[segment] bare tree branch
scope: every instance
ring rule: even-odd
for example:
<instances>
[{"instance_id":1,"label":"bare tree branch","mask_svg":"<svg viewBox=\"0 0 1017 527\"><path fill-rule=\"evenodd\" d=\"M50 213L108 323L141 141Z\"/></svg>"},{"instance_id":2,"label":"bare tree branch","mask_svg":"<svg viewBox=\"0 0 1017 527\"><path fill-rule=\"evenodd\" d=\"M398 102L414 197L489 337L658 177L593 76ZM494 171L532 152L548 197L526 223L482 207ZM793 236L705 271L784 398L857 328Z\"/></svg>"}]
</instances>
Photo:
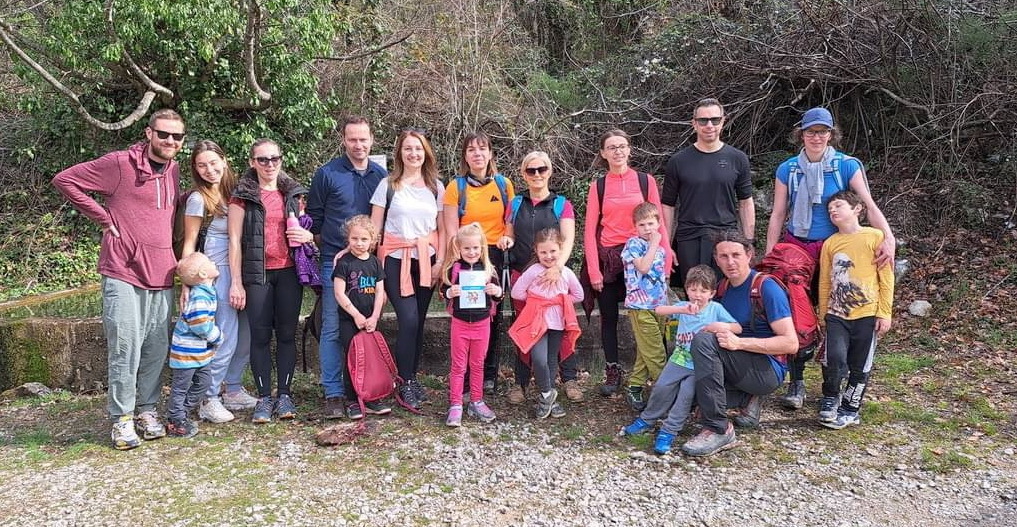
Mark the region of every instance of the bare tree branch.
<instances>
[{"instance_id":1,"label":"bare tree branch","mask_svg":"<svg viewBox=\"0 0 1017 527\"><path fill-rule=\"evenodd\" d=\"M338 57L315 57L316 60L339 61L348 61L355 60L379 53L380 52L397 45L405 41L413 35L413 31L411 31L405 35L375 47L371 49Z\"/></svg>"},{"instance_id":2,"label":"bare tree branch","mask_svg":"<svg viewBox=\"0 0 1017 527\"><path fill-rule=\"evenodd\" d=\"M244 35L244 43L243 56L245 67L245 79L248 86L256 96L255 100L235 98L229 99L224 98L211 100L213 104L225 109L243 111L260 111L269 108L272 103L272 94L262 87L258 78L257 71L259 40L262 16L261 6L257 0L247 0L246 4L247 12L247 22Z\"/></svg>"},{"instance_id":3,"label":"bare tree branch","mask_svg":"<svg viewBox=\"0 0 1017 527\"><path fill-rule=\"evenodd\" d=\"M133 74L134 78L138 81L145 87L147 91L152 91L163 97L167 101L173 100L174 93L169 89L153 80L145 73L141 69L135 62L130 54L124 46L122 52L123 58L127 65L128 70ZM113 43L119 43L119 38L116 33L113 19L114 15L114 0L107 0L104 6L104 10L107 26L107 32L110 38Z\"/></svg>"},{"instance_id":4,"label":"bare tree branch","mask_svg":"<svg viewBox=\"0 0 1017 527\"><path fill-rule=\"evenodd\" d=\"M102 121L93 117L81 102L77 94L63 84L44 67L33 59L18 46L13 37L15 33L9 25L0 20L0 37L6 46L18 56L21 60L35 71L48 83L52 86L72 103L72 108L87 122L92 126L106 131L119 130L129 127L145 116L158 92L150 89L145 92L134 111L120 121L112 122Z\"/></svg>"}]
</instances>

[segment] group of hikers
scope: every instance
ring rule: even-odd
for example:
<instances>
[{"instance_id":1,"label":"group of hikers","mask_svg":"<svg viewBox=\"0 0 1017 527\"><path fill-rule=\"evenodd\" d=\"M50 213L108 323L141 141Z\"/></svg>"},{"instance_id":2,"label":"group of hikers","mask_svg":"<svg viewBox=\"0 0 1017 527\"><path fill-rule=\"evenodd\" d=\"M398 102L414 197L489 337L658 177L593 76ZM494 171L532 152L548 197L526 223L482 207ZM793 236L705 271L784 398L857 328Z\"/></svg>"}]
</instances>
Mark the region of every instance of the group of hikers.
<instances>
[{"instance_id":1,"label":"group of hikers","mask_svg":"<svg viewBox=\"0 0 1017 527\"><path fill-rule=\"evenodd\" d=\"M549 189L555 169L548 154L534 150L523 157L517 178L526 188L517 193L512 178L498 172L490 138L482 132L467 133L459 150L459 170L443 184L428 136L415 128L402 130L395 141L391 171L369 159L374 137L365 117L347 117L341 125L344 153L316 170L307 188L283 170L283 151L277 142L259 138L250 148L246 171L237 175L220 146L209 140L194 141L190 158L191 192L180 195L177 157L187 135L182 117L170 108L154 112L145 129L145 141L59 172L52 181L72 205L103 228L99 267L109 362L108 401L113 447L125 450L166 435L188 438L198 432L192 416L214 423L232 421L237 411L250 411L254 424L294 418L298 412L291 390L296 360L296 334L304 286L321 287L320 378L324 419L358 419L392 412L384 401L358 398L346 358L353 338L376 331L384 304L390 303L398 324L391 353L400 379L398 402L416 410L429 398L418 379L426 315L434 293L441 294L451 315L447 426L461 426L464 416L488 423L497 417L485 398L497 395L502 334L510 336L517 350L513 383L504 395L510 404L532 403L536 419L566 415L558 387L569 401L583 401L575 350L580 331L575 304L598 305L605 368L600 395L623 397L639 415L621 434L657 433L653 450L665 455L691 416L702 428L680 448L688 456L706 456L734 445L734 427L758 427L762 397L779 389L791 373L780 403L794 410L804 406L804 362L785 284L755 271L755 209L748 156L720 139L726 113L715 98L696 103L690 120L696 139L668 160L660 192L655 177L630 167L630 138L622 129L601 135L595 163L603 172L589 184L582 235L584 258L578 275L567 264L576 242L576 211L569 199ZM801 247L816 264L811 292L825 336L819 422L833 430L857 424L877 338L890 328L895 238L871 196L861 162L835 149L841 135L828 109L810 108L792 134L802 150L777 168L773 209L766 232L765 254L779 243ZM626 379L618 358L618 322L623 303L636 341L635 363ZM162 371L167 359L173 375L164 420L158 414ZM175 273L181 279L180 315L170 332ZM501 328L500 304L511 301L517 315L509 328ZM246 392L242 377L249 364L256 394ZM182 237L178 255L173 250L174 215ZM687 298L676 302L672 286Z\"/></svg>"}]
</instances>

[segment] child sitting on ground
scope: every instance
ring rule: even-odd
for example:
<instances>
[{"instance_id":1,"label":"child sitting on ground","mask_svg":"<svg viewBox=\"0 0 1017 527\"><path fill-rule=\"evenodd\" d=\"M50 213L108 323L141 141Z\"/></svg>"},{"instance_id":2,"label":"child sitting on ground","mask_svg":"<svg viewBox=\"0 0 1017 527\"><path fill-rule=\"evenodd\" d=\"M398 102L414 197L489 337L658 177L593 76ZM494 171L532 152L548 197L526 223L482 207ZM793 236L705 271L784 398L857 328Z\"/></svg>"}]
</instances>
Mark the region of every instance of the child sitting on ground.
<instances>
[{"instance_id":1,"label":"child sitting on ground","mask_svg":"<svg viewBox=\"0 0 1017 527\"><path fill-rule=\"evenodd\" d=\"M713 270L707 265L697 265L688 271L684 287L690 301L681 301L671 306L659 306L655 310L658 315L674 317L678 322L675 338L675 349L652 390L645 410L629 425L622 429L622 435L634 435L644 433L652 429L657 420L666 417L657 435L654 445L655 452L662 455L670 452L675 438L683 429L692 407L695 394L695 382L691 345L694 335L700 331L713 331L729 330L739 334L742 328L720 303L712 301L717 289L717 278Z\"/></svg>"},{"instance_id":2,"label":"child sitting on ground","mask_svg":"<svg viewBox=\"0 0 1017 527\"><path fill-rule=\"evenodd\" d=\"M860 423L859 413L873 362L878 336L884 335L891 327L894 278L892 265L877 267L874 262L876 250L883 241L883 231L859 225L866 206L855 192L847 190L836 193L827 202L831 221L839 230L823 243L820 257L819 292L819 307L820 323L826 327L825 352L823 359L823 394L819 414L820 424L832 430ZM841 391L846 376L848 385Z\"/></svg>"},{"instance_id":3,"label":"child sitting on ground","mask_svg":"<svg viewBox=\"0 0 1017 527\"><path fill-rule=\"evenodd\" d=\"M626 290L625 303L635 339L636 349L633 370L628 380L627 399L634 411L642 411L646 405L643 395L645 384L659 377L667 360L661 321L653 309L668 303L667 293L668 289L665 273L665 252L661 244L662 237L659 231L660 211L656 204L645 202L636 207L633 212L633 219L637 234L628 240L621 254Z\"/></svg>"},{"instance_id":4,"label":"child sitting on ground","mask_svg":"<svg viewBox=\"0 0 1017 527\"><path fill-rule=\"evenodd\" d=\"M214 285L214 279L220 275L217 266L202 252L193 252L179 261L177 267L177 273L184 284L189 287L189 294L174 327L169 355L169 366L172 371L172 382L167 411L167 434L176 437L193 437L198 431L197 424L189 419L189 415L198 405L211 385L211 373L208 367L215 353L215 349L223 340L222 333L215 323L215 314L217 307L217 295Z\"/></svg>"}]
</instances>

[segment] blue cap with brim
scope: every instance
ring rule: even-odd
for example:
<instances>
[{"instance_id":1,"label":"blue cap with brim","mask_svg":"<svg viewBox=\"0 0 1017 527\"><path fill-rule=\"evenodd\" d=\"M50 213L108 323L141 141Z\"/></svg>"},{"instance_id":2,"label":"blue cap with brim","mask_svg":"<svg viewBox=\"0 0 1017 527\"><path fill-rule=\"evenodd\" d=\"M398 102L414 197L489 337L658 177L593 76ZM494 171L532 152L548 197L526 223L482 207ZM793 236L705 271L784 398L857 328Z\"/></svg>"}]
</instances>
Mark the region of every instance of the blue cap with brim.
<instances>
[{"instance_id":1,"label":"blue cap with brim","mask_svg":"<svg viewBox=\"0 0 1017 527\"><path fill-rule=\"evenodd\" d=\"M802 118L801 125L801 129L807 129L813 126L820 125L826 126L830 128L834 128L834 121L832 115L827 109L821 107L818 107L807 110Z\"/></svg>"}]
</instances>

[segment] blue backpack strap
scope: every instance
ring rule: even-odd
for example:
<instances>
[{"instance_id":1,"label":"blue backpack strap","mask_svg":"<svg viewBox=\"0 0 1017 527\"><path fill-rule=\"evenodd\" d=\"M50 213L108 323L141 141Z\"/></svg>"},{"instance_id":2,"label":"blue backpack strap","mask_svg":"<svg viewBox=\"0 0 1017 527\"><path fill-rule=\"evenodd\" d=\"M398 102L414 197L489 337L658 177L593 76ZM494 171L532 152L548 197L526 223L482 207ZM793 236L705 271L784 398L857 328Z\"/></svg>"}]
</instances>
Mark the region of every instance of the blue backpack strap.
<instances>
[{"instance_id":1,"label":"blue backpack strap","mask_svg":"<svg viewBox=\"0 0 1017 527\"><path fill-rule=\"evenodd\" d=\"M511 201L511 212L509 218L509 223L514 224L520 208L522 203L522 195L516 195Z\"/></svg>"},{"instance_id":2,"label":"blue backpack strap","mask_svg":"<svg viewBox=\"0 0 1017 527\"><path fill-rule=\"evenodd\" d=\"M555 195L552 205L552 209L556 219L561 219L564 209L566 200L565 200L564 196L559 195Z\"/></svg>"},{"instance_id":3,"label":"blue backpack strap","mask_svg":"<svg viewBox=\"0 0 1017 527\"><path fill-rule=\"evenodd\" d=\"M458 216L460 219L465 215L466 199L466 188L467 184L465 175L457 175L456 179L458 198Z\"/></svg>"},{"instance_id":4,"label":"blue backpack strap","mask_svg":"<svg viewBox=\"0 0 1017 527\"><path fill-rule=\"evenodd\" d=\"M497 186L501 196L503 207L508 207L509 201L507 193L507 186L508 184L506 179L501 173L496 173L494 176L494 180Z\"/></svg>"}]
</instances>

